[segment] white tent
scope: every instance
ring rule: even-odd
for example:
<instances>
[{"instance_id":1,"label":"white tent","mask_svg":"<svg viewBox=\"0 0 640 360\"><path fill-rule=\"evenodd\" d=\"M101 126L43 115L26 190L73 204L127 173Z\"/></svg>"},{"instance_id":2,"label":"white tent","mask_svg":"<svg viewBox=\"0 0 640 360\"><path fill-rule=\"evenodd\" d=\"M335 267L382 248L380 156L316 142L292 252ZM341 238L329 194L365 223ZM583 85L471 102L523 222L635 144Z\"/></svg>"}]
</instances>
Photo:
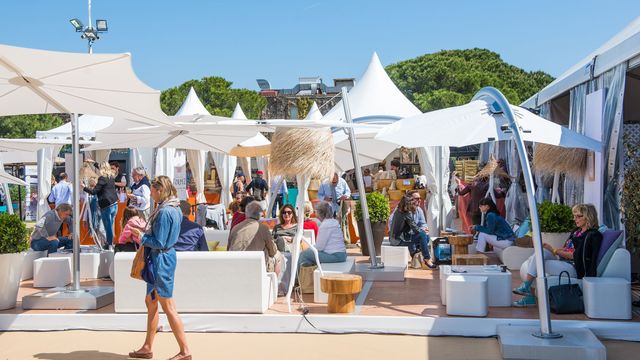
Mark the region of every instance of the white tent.
<instances>
[{"instance_id":1,"label":"white tent","mask_svg":"<svg viewBox=\"0 0 640 360\"><path fill-rule=\"evenodd\" d=\"M510 140L510 134L502 131L509 126L506 117L501 113L492 113L490 104L482 100L476 100L464 105L430 112L406 118L388 125L377 134L377 139L408 147L435 146L453 146L458 147L500 140ZM566 147L581 148L598 151L602 148L600 142L542 118L520 107L511 105L517 120L524 132L523 139L527 141L542 143Z\"/></svg>"},{"instance_id":2,"label":"white tent","mask_svg":"<svg viewBox=\"0 0 640 360\"><path fill-rule=\"evenodd\" d=\"M629 60L637 65L640 61L640 17L637 17L624 29L600 47L577 63L536 94L525 101L522 106L528 108L536 108L540 105L568 91L572 88L591 79L599 76L617 65Z\"/></svg>"},{"instance_id":3,"label":"white tent","mask_svg":"<svg viewBox=\"0 0 640 360\"><path fill-rule=\"evenodd\" d=\"M14 184L26 186L28 185L26 182L20 179L10 175L9 174L5 172L3 168L0 168L0 183L9 184Z\"/></svg>"},{"instance_id":4,"label":"white tent","mask_svg":"<svg viewBox=\"0 0 640 360\"><path fill-rule=\"evenodd\" d=\"M91 115L81 115L78 120L79 124L78 130L80 138L90 140L95 137L96 131L104 129L112 125L114 119L111 117ZM71 139L71 123L66 123L58 127L48 130L36 132L36 138L45 139Z\"/></svg>"}]
</instances>

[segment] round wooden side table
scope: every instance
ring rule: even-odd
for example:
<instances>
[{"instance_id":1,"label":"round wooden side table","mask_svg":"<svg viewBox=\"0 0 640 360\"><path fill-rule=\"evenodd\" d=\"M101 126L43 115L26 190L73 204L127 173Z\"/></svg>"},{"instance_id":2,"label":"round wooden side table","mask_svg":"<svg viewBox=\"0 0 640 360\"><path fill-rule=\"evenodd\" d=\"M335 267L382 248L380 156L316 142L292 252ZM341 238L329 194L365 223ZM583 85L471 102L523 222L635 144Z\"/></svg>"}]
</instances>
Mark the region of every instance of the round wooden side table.
<instances>
[{"instance_id":1,"label":"round wooden side table","mask_svg":"<svg viewBox=\"0 0 640 360\"><path fill-rule=\"evenodd\" d=\"M351 274L328 274L321 277L321 290L329 295L328 298L328 306L327 311L330 313L349 313L355 311L355 295L361 291L362 285L362 276Z\"/></svg>"},{"instance_id":2,"label":"round wooden side table","mask_svg":"<svg viewBox=\"0 0 640 360\"><path fill-rule=\"evenodd\" d=\"M473 235L459 234L461 235L453 235L448 237L450 243L453 247L453 254L459 255L468 254L468 245L472 244L474 240L473 239Z\"/></svg>"}]
</instances>

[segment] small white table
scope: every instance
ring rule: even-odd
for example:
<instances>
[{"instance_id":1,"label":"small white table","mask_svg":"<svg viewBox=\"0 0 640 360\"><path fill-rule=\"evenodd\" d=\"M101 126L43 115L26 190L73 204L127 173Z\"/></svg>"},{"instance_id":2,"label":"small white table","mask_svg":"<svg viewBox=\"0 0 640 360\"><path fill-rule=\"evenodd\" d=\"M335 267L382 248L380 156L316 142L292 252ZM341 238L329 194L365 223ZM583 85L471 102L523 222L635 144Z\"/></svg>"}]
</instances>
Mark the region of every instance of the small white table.
<instances>
[{"instance_id":1,"label":"small white table","mask_svg":"<svg viewBox=\"0 0 640 360\"><path fill-rule=\"evenodd\" d=\"M489 307L508 307L512 306L512 273L509 271L501 272L499 268L495 271L493 266L473 265L460 266L448 265L440 265L440 292L442 305L446 305L446 281L449 276L454 275L475 276L482 276L487 277L488 303Z\"/></svg>"}]
</instances>

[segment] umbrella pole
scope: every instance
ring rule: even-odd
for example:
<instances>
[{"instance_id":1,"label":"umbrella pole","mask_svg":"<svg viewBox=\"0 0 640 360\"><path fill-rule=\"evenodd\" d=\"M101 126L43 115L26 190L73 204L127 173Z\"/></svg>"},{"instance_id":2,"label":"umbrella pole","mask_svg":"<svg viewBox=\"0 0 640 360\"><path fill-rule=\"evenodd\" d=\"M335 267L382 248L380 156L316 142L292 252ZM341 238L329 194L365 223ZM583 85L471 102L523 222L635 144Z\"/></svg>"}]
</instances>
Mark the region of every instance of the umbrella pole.
<instances>
[{"instance_id":1,"label":"umbrella pole","mask_svg":"<svg viewBox=\"0 0 640 360\"><path fill-rule=\"evenodd\" d=\"M72 231L73 237L73 286L72 291L80 291L80 204L79 197L80 199L80 175L79 152L79 146L78 117L75 113L71 115L72 139L73 163L73 227Z\"/></svg>"},{"instance_id":2,"label":"umbrella pole","mask_svg":"<svg viewBox=\"0 0 640 360\"><path fill-rule=\"evenodd\" d=\"M501 92L492 87L485 87L478 91L474 96L472 101L481 99L488 100L491 110L497 113L502 112L509 122L509 129L503 129L503 131L510 130L515 144L517 148L527 191L527 196L533 232L533 239L535 260L538 276L536 277L537 295L540 324L540 331L531 335L545 339L562 337L561 334L552 331L547 292L547 283L540 230L536 203L535 198L535 190L530 165L522 138L521 130L512 111L508 101Z\"/></svg>"},{"instance_id":3,"label":"umbrella pole","mask_svg":"<svg viewBox=\"0 0 640 360\"><path fill-rule=\"evenodd\" d=\"M357 144L355 134L353 127L348 127L348 132L355 172L357 185L360 197L360 201L364 226L370 257L370 269L377 269L384 268L383 264L378 262L377 260L370 219L368 209L364 184L359 160ZM347 124L353 124L351 115L346 87L342 87L342 100Z\"/></svg>"}]
</instances>

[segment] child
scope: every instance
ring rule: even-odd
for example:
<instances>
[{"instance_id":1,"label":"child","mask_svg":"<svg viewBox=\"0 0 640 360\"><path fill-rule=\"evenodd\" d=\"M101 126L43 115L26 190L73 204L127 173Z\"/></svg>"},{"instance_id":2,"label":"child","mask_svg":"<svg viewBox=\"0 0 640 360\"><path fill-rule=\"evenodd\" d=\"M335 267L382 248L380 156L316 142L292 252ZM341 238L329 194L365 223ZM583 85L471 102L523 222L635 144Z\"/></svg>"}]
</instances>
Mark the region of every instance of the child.
<instances>
[{"instance_id":1,"label":"child","mask_svg":"<svg viewBox=\"0 0 640 360\"><path fill-rule=\"evenodd\" d=\"M136 229L144 232L146 225L143 213L133 206L127 206L124 211L122 221L122 231L118 240L115 246L115 252L124 251L131 252L135 252L140 243L140 238Z\"/></svg>"}]
</instances>

